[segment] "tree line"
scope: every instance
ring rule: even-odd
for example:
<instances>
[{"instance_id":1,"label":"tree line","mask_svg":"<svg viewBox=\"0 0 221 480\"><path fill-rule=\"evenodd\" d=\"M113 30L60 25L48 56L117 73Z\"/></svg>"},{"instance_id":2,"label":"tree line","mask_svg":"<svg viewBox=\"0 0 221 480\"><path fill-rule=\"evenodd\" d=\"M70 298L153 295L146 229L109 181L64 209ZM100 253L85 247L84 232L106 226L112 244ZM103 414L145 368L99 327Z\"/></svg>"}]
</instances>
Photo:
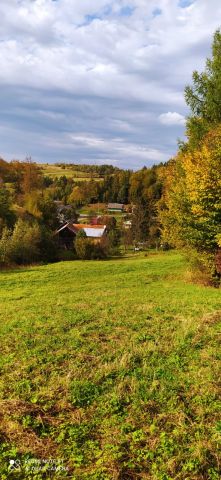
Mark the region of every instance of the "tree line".
<instances>
[{"instance_id":1,"label":"tree line","mask_svg":"<svg viewBox=\"0 0 221 480\"><path fill-rule=\"evenodd\" d=\"M126 248L134 242L145 241L155 242L159 240L159 227L157 217L157 203L161 195L162 185L158 172L163 166L144 167L138 172L113 168L102 169L103 176L97 181L92 177L84 181L64 176L52 178L42 173L42 169L29 158L23 162L15 161L7 162L0 158L0 263L29 263L33 261L52 261L58 258L60 254L57 239L54 233L61 223L61 217L63 223L70 220L76 223L81 207L91 205L91 216L95 215L98 202L102 206L103 215L98 221L108 226L108 238L102 252L98 247L89 249L92 256L102 256L115 253L122 242ZM123 219L131 219L131 228L127 231L109 215L104 215L107 202L118 202L129 206L128 213ZM93 166L88 166L87 171L95 172ZM58 215L58 209L62 204L62 215ZM83 243L80 239L75 245ZM28 253L29 241L31 245ZM84 254L85 259L89 254Z\"/></svg>"}]
</instances>

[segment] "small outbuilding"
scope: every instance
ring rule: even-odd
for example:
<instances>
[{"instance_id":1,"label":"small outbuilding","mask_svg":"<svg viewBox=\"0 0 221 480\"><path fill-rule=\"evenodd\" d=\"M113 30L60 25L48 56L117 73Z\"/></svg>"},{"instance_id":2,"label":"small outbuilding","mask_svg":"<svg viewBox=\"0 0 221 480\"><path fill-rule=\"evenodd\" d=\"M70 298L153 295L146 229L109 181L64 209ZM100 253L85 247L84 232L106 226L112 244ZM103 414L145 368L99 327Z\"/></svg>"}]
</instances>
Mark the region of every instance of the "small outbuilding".
<instances>
[{"instance_id":1,"label":"small outbuilding","mask_svg":"<svg viewBox=\"0 0 221 480\"><path fill-rule=\"evenodd\" d=\"M109 203L107 207L108 211L113 212L123 212L124 210L124 204L118 203Z\"/></svg>"}]
</instances>

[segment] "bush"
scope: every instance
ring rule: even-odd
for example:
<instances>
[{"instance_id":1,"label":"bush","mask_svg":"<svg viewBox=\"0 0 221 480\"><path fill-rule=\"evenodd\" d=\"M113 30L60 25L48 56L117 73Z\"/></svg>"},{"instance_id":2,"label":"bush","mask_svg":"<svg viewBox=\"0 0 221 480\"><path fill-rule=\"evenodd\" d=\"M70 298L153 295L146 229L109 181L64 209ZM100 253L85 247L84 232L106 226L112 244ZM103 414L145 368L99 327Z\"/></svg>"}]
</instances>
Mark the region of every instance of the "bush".
<instances>
[{"instance_id":1,"label":"bush","mask_svg":"<svg viewBox=\"0 0 221 480\"><path fill-rule=\"evenodd\" d=\"M58 246L57 237L55 237L49 229L45 227L41 227L41 238L39 244L40 257L43 262L54 262L58 260Z\"/></svg>"},{"instance_id":2,"label":"bush","mask_svg":"<svg viewBox=\"0 0 221 480\"><path fill-rule=\"evenodd\" d=\"M92 248L91 250L92 245L91 240L88 239L84 231L82 229L81 232L80 230L76 236L75 243L76 244L74 244L77 256L80 259L89 259L91 258Z\"/></svg>"},{"instance_id":3,"label":"bush","mask_svg":"<svg viewBox=\"0 0 221 480\"><path fill-rule=\"evenodd\" d=\"M39 244L41 239L41 234L40 229L37 223L30 224L20 219L19 219L15 225L13 232L12 232L6 228L3 231L2 237L0 241L0 261L4 264L16 263L17 264L28 264L39 260L40 256Z\"/></svg>"},{"instance_id":4,"label":"bush","mask_svg":"<svg viewBox=\"0 0 221 480\"><path fill-rule=\"evenodd\" d=\"M76 254L74 250L66 250L62 249L58 251L58 260L61 261L69 261L76 260Z\"/></svg>"},{"instance_id":5,"label":"bush","mask_svg":"<svg viewBox=\"0 0 221 480\"><path fill-rule=\"evenodd\" d=\"M217 286L217 282L219 282L216 272L214 268L214 257L211 253L210 255L203 252L197 252L193 249L189 249L185 252L187 260L189 263L189 268L186 274L186 280L195 283L202 285L211 286Z\"/></svg>"},{"instance_id":6,"label":"bush","mask_svg":"<svg viewBox=\"0 0 221 480\"><path fill-rule=\"evenodd\" d=\"M15 215L13 211L11 209L11 200L9 191L5 188L4 187L0 187L0 229L1 231L3 227L8 226L8 227L14 225L15 219Z\"/></svg>"},{"instance_id":7,"label":"bush","mask_svg":"<svg viewBox=\"0 0 221 480\"><path fill-rule=\"evenodd\" d=\"M19 264L28 264L34 262L38 260L40 256L39 245L41 238L41 234L39 226L37 223L29 224L20 219L16 223L10 242L10 255L12 262Z\"/></svg>"},{"instance_id":8,"label":"bush","mask_svg":"<svg viewBox=\"0 0 221 480\"><path fill-rule=\"evenodd\" d=\"M6 265L10 263L11 242L11 232L6 226L3 230L2 236L0 240L0 263L4 264Z\"/></svg>"},{"instance_id":9,"label":"bush","mask_svg":"<svg viewBox=\"0 0 221 480\"><path fill-rule=\"evenodd\" d=\"M103 259L107 257L107 253L105 247L100 243L96 244L92 244L91 247L91 259Z\"/></svg>"},{"instance_id":10,"label":"bush","mask_svg":"<svg viewBox=\"0 0 221 480\"><path fill-rule=\"evenodd\" d=\"M76 239L74 244L77 256L80 259L86 260L95 259L102 259L106 257L106 253L105 246L100 243L95 244L92 240L88 238L83 230L82 230L77 234Z\"/></svg>"}]
</instances>

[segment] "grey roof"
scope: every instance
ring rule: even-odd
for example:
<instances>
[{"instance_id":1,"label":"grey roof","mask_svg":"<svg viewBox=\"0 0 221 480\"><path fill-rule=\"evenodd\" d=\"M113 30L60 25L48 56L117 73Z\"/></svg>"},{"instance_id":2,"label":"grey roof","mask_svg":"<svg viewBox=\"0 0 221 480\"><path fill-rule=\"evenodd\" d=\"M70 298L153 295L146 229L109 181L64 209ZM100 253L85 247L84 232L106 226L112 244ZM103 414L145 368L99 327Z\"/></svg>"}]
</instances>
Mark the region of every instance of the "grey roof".
<instances>
[{"instance_id":1,"label":"grey roof","mask_svg":"<svg viewBox=\"0 0 221 480\"><path fill-rule=\"evenodd\" d=\"M106 229L106 226L102 226L99 228L83 228L84 232L85 232L87 237L97 238L101 238L103 235Z\"/></svg>"},{"instance_id":2,"label":"grey roof","mask_svg":"<svg viewBox=\"0 0 221 480\"><path fill-rule=\"evenodd\" d=\"M108 203L108 208L111 209L111 208L114 209L123 209L124 205L125 204L117 203Z\"/></svg>"}]
</instances>

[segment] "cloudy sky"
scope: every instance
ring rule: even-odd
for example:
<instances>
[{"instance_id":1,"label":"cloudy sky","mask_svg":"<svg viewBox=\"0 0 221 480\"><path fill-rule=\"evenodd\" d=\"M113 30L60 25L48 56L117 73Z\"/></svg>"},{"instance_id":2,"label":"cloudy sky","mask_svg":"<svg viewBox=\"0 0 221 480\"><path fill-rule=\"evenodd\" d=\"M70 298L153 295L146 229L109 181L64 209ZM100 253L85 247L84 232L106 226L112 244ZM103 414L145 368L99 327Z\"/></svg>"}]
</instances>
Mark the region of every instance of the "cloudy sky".
<instances>
[{"instance_id":1,"label":"cloudy sky","mask_svg":"<svg viewBox=\"0 0 221 480\"><path fill-rule=\"evenodd\" d=\"M175 153L178 137L183 138L185 117L188 113L183 96L184 86L190 82L193 69L202 70L210 49L213 33L218 28L221 17L221 0L137 0L0 0L0 92L1 112L0 135L0 155L7 160L14 158L23 159L28 155L39 162L111 163L118 166L137 169L143 166L165 161Z\"/></svg>"}]
</instances>

